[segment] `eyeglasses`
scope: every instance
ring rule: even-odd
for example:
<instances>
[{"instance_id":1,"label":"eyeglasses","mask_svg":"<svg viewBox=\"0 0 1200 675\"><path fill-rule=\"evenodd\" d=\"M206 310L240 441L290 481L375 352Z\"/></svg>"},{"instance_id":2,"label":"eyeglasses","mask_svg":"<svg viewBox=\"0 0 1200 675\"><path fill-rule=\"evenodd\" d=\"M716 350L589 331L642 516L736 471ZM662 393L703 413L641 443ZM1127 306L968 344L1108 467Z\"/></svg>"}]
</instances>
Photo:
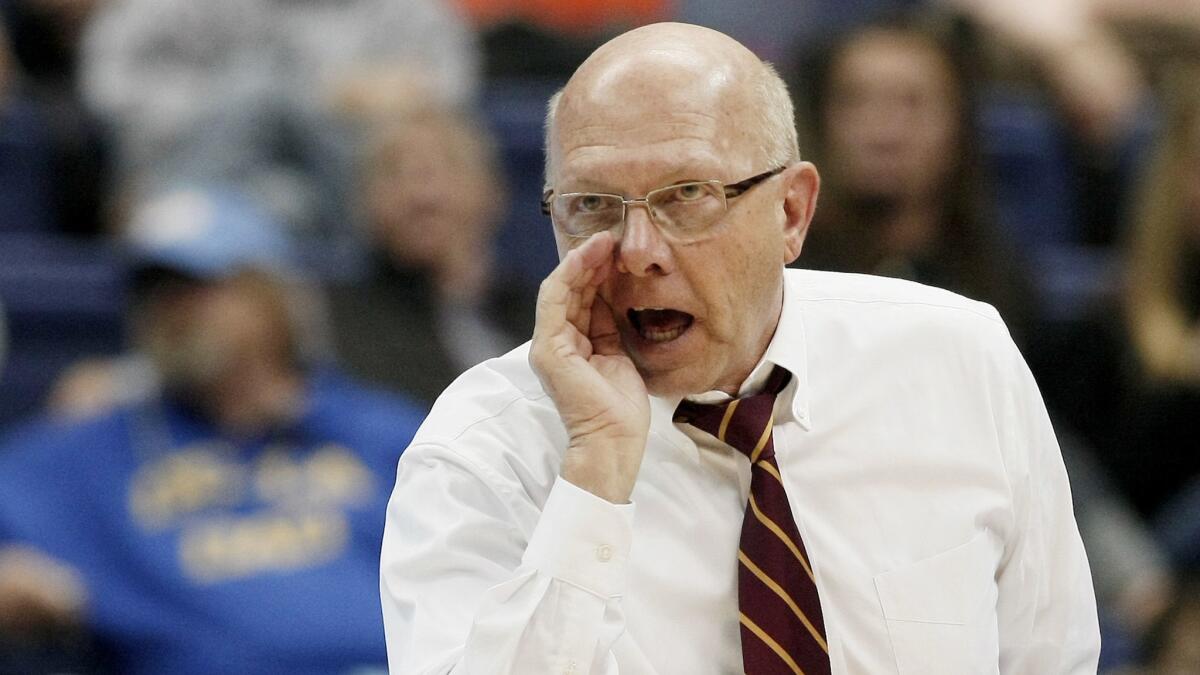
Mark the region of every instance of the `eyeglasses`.
<instances>
[{"instance_id":1,"label":"eyeglasses","mask_svg":"<svg viewBox=\"0 0 1200 675\"><path fill-rule=\"evenodd\" d=\"M641 204L646 207L652 221L667 235L676 241L687 242L703 239L727 211L727 201L743 194L756 185L784 171L786 167L782 166L729 185L717 180L684 182L652 190L641 199L627 199L619 195L603 193L566 193L555 195L551 189L544 193L541 205L543 214L550 216L556 228L564 235L571 238L586 238L596 233L610 230L619 235L625 221L628 206Z\"/></svg>"}]
</instances>

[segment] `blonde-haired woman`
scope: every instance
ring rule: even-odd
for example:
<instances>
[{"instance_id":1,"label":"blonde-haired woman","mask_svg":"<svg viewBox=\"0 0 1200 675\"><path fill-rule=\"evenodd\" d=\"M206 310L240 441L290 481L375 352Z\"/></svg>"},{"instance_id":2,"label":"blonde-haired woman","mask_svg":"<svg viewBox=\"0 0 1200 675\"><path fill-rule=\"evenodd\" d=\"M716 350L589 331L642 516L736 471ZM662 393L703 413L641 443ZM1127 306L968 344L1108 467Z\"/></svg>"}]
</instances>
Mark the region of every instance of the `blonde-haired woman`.
<instances>
[{"instance_id":1,"label":"blonde-haired woman","mask_svg":"<svg viewBox=\"0 0 1200 675\"><path fill-rule=\"evenodd\" d=\"M1132 353L1133 377L1125 424L1129 436L1124 444L1137 502L1150 511L1200 473L1200 453L1196 453L1196 424L1200 414L1200 63L1174 68L1165 79L1164 107L1160 139L1143 181L1130 232L1125 320Z\"/></svg>"},{"instance_id":2,"label":"blonde-haired woman","mask_svg":"<svg viewBox=\"0 0 1200 675\"><path fill-rule=\"evenodd\" d=\"M1200 285L1200 197L1200 64L1177 70L1168 80L1169 88L1162 140L1146 178L1141 202L1134 224L1129 263L1128 324L1142 374L1149 384L1185 386L1200 389Z\"/></svg>"}]
</instances>

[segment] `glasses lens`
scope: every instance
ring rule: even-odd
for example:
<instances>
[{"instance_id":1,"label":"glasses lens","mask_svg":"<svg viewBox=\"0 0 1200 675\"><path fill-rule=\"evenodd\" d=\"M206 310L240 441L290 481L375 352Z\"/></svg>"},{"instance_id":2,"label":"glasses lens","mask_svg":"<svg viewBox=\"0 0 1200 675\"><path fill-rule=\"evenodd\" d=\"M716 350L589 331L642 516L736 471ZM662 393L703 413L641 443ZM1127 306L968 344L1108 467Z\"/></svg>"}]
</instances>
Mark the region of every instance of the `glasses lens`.
<instances>
[{"instance_id":1,"label":"glasses lens","mask_svg":"<svg viewBox=\"0 0 1200 675\"><path fill-rule=\"evenodd\" d=\"M620 226L623 219L624 206L620 197L612 195L589 193L569 193L554 197L552 205L552 215L555 223L566 235L587 237L592 234Z\"/></svg>"},{"instance_id":2,"label":"glasses lens","mask_svg":"<svg viewBox=\"0 0 1200 675\"><path fill-rule=\"evenodd\" d=\"M726 209L726 203L723 186L717 181L681 183L656 190L647 195L647 201L659 226L676 236L684 239L702 235L706 230L719 221Z\"/></svg>"}]
</instances>

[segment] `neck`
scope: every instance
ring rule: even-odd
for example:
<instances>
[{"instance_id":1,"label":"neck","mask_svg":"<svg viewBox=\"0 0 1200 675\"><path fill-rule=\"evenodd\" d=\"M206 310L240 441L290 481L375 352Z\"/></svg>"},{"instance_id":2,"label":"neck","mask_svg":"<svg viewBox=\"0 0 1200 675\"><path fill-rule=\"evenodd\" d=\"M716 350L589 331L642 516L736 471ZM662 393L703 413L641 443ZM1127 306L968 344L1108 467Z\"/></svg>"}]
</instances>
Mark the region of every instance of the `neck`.
<instances>
[{"instance_id":1,"label":"neck","mask_svg":"<svg viewBox=\"0 0 1200 675\"><path fill-rule=\"evenodd\" d=\"M762 331L757 341L747 353L755 355L753 357L741 362L731 371L732 375L721 380L712 389L737 397L743 384L750 377L754 370L764 357L773 339L778 327L782 313L783 301L783 278L781 274L777 291L774 295L775 301L766 315L771 319L764 324L769 327Z\"/></svg>"},{"instance_id":2,"label":"neck","mask_svg":"<svg viewBox=\"0 0 1200 675\"><path fill-rule=\"evenodd\" d=\"M920 257L932 247L938 235L939 210L932 199L905 199L896 203L895 207L877 222L877 231L882 239L882 249L892 256L911 258Z\"/></svg>"}]
</instances>

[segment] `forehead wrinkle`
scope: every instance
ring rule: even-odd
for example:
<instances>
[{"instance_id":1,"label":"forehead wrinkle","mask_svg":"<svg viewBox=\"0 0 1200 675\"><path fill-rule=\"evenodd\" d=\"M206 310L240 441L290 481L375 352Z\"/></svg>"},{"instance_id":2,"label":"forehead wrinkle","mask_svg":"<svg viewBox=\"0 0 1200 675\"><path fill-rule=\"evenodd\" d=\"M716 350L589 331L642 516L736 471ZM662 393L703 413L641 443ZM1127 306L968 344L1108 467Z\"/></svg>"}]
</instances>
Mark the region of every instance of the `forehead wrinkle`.
<instances>
[{"instance_id":1,"label":"forehead wrinkle","mask_svg":"<svg viewBox=\"0 0 1200 675\"><path fill-rule=\"evenodd\" d=\"M657 123L685 124L693 124L698 126L708 122L716 123L722 115L706 110L689 111L685 110L674 110L664 113L666 117L685 118L674 121L665 121ZM597 121L572 125L564 123L560 126L566 132L586 131L599 128L611 131L615 128L619 128L623 122L619 119L606 121ZM639 113L628 114L627 108L623 107L625 114L615 116L636 124L643 124L644 116ZM602 115L594 113L590 117L601 117ZM686 118L697 118L692 121Z\"/></svg>"},{"instance_id":2,"label":"forehead wrinkle","mask_svg":"<svg viewBox=\"0 0 1200 675\"><path fill-rule=\"evenodd\" d=\"M585 146L645 147L658 144L693 141L713 144L720 143L720 128L723 115L697 111L672 111L655 116L627 110L615 115L593 115L586 119L580 119L578 124L571 124L571 119L561 126L557 136L558 144L564 158L570 155L574 148Z\"/></svg>"},{"instance_id":3,"label":"forehead wrinkle","mask_svg":"<svg viewBox=\"0 0 1200 675\"><path fill-rule=\"evenodd\" d=\"M614 132L610 127L595 126L575 133L563 145L563 157L568 158L579 147L643 147L693 141L712 144L718 142L712 130L691 125L668 122L653 122L644 125L635 133Z\"/></svg>"}]
</instances>

